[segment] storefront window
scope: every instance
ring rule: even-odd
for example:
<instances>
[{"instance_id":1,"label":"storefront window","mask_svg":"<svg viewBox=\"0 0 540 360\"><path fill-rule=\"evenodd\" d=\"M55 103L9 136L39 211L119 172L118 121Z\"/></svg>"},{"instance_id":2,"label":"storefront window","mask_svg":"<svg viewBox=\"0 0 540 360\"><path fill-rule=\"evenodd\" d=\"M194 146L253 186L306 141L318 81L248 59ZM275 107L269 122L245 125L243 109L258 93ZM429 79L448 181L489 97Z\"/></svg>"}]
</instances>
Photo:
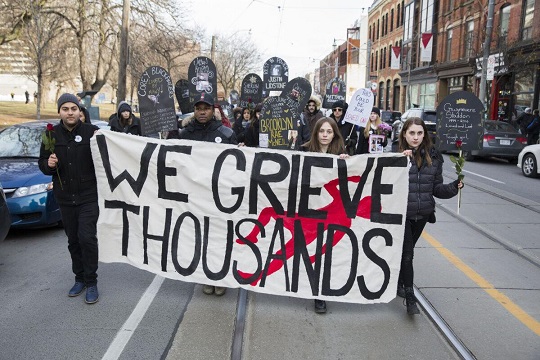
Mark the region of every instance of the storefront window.
<instances>
[{"instance_id":1,"label":"storefront window","mask_svg":"<svg viewBox=\"0 0 540 360\"><path fill-rule=\"evenodd\" d=\"M434 83L431 83L427 84L421 84L420 87L420 106L426 109L434 109L435 107L435 102L436 84Z\"/></svg>"}]
</instances>

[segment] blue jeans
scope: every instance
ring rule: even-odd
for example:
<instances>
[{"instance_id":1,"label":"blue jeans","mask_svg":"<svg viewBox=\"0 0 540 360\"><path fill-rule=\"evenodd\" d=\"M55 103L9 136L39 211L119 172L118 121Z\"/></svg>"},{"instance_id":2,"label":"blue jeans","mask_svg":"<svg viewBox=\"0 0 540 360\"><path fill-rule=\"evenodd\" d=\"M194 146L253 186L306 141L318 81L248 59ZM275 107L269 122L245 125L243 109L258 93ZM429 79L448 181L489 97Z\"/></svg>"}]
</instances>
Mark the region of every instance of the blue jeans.
<instances>
[{"instance_id":1,"label":"blue jeans","mask_svg":"<svg viewBox=\"0 0 540 360\"><path fill-rule=\"evenodd\" d=\"M60 206L64 228L68 239L68 249L70 253L72 261L72 269L75 276L75 281L83 282L88 286L97 285L98 254L97 227L97 223L99 212L99 207L97 201L76 206Z\"/></svg>"}]
</instances>

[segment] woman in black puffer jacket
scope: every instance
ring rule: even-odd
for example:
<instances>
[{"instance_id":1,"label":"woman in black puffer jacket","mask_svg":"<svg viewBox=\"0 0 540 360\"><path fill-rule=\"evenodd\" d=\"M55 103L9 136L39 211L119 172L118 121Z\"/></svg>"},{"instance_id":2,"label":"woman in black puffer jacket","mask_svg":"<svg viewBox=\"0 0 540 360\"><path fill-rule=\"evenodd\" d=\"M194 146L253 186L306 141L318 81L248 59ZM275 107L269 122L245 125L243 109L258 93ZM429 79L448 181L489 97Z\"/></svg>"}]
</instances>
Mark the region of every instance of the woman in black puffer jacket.
<instances>
[{"instance_id":1,"label":"woman in black puffer jacket","mask_svg":"<svg viewBox=\"0 0 540 360\"><path fill-rule=\"evenodd\" d=\"M433 146L424 123L419 117L413 117L406 121L399 135L399 147L401 152L410 158L411 164L409 171L409 189L401 267L398 284L398 295L406 298L407 311L408 315L419 314L413 289L413 265L414 247L428 221L434 222L435 201L433 197L447 199L457 195L458 189L463 187L463 183L457 180L448 184L444 184L442 175L443 157Z\"/></svg>"}]
</instances>

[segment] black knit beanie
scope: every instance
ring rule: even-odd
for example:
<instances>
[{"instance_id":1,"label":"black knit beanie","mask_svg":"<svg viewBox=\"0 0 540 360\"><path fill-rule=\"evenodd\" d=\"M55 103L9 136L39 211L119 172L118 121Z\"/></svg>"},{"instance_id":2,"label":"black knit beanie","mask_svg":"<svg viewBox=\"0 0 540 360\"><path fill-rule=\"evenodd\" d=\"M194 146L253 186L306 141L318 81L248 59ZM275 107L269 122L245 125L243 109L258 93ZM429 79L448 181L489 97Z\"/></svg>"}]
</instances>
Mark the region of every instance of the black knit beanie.
<instances>
[{"instance_id":1,"label":"black knit beanie","mask_svg":"<svg viewBox=\"0 0 540 360\"><path fill-rule=\"evenodd\" d=\"M75 95L67 93L64 93L59 97L57 101L58 113L60 112L60 107L65 103L71 102L79 106L80 108L79 100Z\"/></svg>"}]
</instances>

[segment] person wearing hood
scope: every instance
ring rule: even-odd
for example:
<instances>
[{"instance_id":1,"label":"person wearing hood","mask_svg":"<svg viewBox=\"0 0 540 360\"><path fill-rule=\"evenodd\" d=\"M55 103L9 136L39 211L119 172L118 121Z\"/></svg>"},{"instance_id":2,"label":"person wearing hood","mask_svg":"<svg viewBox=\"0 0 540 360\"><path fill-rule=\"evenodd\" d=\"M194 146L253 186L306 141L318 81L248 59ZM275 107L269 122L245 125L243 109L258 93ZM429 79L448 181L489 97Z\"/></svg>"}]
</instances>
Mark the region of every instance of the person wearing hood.
<instances>
[{"instance_id":1,"label":"person wearing hood","mask_svg":"<svg viewBox=\"0 0 540 360\"><path fill-rule=\"evenodd\" d=\"M339 129L344 140L347 152L349 155L353 155L356 150L356 146L358 138L358 135L356 131L355 125L344 120L348 105L348 104L340 99L332 104L332 113L329 117L334 119L337 123Z\"/></svg>"},{"instance_id":2,"label":"person wearing hood","mask_svg":"<svg viewBox=\"0 0 540 360\"><path fill-rule=\"evenodd\" d=\"M119 103L119 104L116 116L111 116L109 125L110 125L112 131L120 132L130 134L137 135L141 135L140 119L133 115L131 106L127 102L123 101Z\"/></svg>"},{"instance_id":3,"label":"person wearing hood","mask_svg":"<svg viewBox=\"0 0 540 360\"><path fill-rule=\"evenodd\" d=\"M91 120L89 112L84 106L80 105L80 117L81 121L87 123L91 124Z\"/></svg>"},{"instance_id":4,"label":"person wearing hood","mask_svg":"<svg viewBox=\"0 0 540 360\"><path fill-rule=\"evenodd\" d=\"M300 146L310 140L311 136L311 129L313 129L314 125L320 118L324 117L322 111L320 111L321 105L321 100L316 96L312 95L309 100L304 110L300 116L300 120L298 128Z\"/></svg>"}]
</instances>

